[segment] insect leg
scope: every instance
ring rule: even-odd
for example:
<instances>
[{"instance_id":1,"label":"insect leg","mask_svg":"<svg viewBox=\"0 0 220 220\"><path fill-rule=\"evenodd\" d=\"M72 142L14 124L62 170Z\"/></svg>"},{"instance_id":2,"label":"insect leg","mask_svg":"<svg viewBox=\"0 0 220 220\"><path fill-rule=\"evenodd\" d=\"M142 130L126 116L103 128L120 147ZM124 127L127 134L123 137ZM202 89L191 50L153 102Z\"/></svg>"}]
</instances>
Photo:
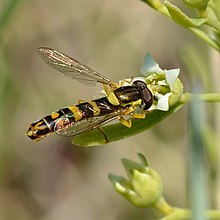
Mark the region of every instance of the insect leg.
<instances>
[{"instance_id":1,"label":"insect leg","mask_svg":"<svg viewBox=\"0 0 220 220\"><path fill-rule=\"evenodd\" d=\"M146 115L145 114L143 110L142 112L138 113L132 113L131 116L132 118L139 119L144 119Z\"/></svg>"},{"instance_id":2,"label":"insect leg","mask_svg":"<svg viewBox=\"0 0 220 220\"><path fill-rule=\"evenodd\" d=\"M134 77L130 77L132 78L121 80L120 82L120 86L124 86L128 84L131 84L134 79Z\"/></svg>"},{"instance_id":3,"label":"insect leg","mask_svg":"<svg viewBox=\"0 0 220 220\"><path fill-rule=\"evenodd\" d=\"M107 136L104 131L101 127L96 128L103 134L105 140L105 144L106 144L110 142Z\"/></svg>"},{"instance_id":4,"label":"insect leg","mask_svg":"<svg viewBox=\"0 0 220 220\"><path fill-rule=\"evenodd\" d=\"M87 101L79 99L77 102L79 104L85 103Z\"/></svg>"},{"instance_id":5,"label":"insect leg","mask_svg":"<svg viewBox=\"0 0 220 220\"><path fill-rule=\"evenodd\" d=\"M129 128L132 126L132 123L130 119L126 120L125 118L121 117L120 116L119 121L120 123Z\"/></svg>"}]
</instances>

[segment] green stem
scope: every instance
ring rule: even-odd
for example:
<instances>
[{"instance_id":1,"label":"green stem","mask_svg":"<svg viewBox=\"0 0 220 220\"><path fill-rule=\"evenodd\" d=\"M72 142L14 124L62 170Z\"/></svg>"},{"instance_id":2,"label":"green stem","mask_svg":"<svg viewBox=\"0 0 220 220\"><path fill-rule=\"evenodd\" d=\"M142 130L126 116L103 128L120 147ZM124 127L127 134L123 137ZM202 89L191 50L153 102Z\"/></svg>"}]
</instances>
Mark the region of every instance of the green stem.
<instances>
[{"instance_id":1,"label":"green stem","mask_svg":"<svg viewBox=\"0 0 220 220\"><path fill-rule=\"evenodd\" d=\"M192 211L188 210L189 209L174 208L172 213L163 218L159 219L162 220L182 220L182 219L186 220L190 220L192 219L192 215L193 215ZM206 210L205 212L204 210L204 215L205 215L207 219L212 220L219 220L220 218L220 211L216 210Z\"/></svg>"},{"instance_id":2,"label":"green stem","mask_svg":"<svg viewBox=\"0 0 220 220\"><path fill-rule=\"evenodd\" d=\"M170 17L169 13L167 9L164 4L161 3L160 0L141 0L146 3L156 10L160 12L162 14L166 16Z\"/></svg>"},{"instance_id":3,"label":"green stem","mask_svg":"<svg viewBox=\"0 0 220 220\"><path fill-rule=\"evenodd\" d=\"M166 215L171 215L169 214L173 213L173 207L169 205L166 201L163 196L157 201L158 202L154 205L155 206L153 207L157 209Z\"/></svg>"},{"instance_id":4,"label":"green stem","mask_svg":"<svg viewBox=\"0 0 220 220\"><path fill-rule=\"evenodd\" d=\"M195 98L196 98L200 101L207 102L220 102L220 93L210 93L196 94L186 93L182 95L180 102L183 103L183 104L188 102Z\"/></svg>"},{"instance_id":5,"label":"green stem","mask_svg":"<svg viewBox=\"0 0 220 220\"><path fill-rule=\"evenodd\" d=\"M207 18L208 12L207 13L207 8L201 10L199 10L199 14L201 18Z\"/></svg>"},{"instance_id":6,"label":"green stem","mask_svg":"<svg viewBox=\"0 0 220 220\"><path fill-rule=\"evenodd\" d=\"M189 30L203 40L207 43L212 47L216 49L216 50L220 52L220 45L213 40L203 31L197 28L191 27L189 27L188 30Z\"/></svg>"}]
</instances>

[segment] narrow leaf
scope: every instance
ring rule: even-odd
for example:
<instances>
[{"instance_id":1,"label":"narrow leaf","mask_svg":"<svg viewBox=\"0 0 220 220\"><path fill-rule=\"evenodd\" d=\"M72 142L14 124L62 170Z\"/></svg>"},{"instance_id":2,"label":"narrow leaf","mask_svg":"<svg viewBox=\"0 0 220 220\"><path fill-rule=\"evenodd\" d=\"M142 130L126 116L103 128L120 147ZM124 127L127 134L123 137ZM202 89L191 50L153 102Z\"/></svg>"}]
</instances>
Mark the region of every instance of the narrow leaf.
<instances>
[{"instance_id":1,"label":"narrow leaf","mask_svg":"<svg viewBox=\"0 0 220 220\"><path fill-rule=\"evenodd\" d=\"M79 146L86 147L96 146L116 141L127 138L131 136L135 135L148 129L155 125L168 116L179 109L182 105L183 104L178 103L177 104L173 106L167 111L154 110L146 114L146 118L144 119L132 119L132 127L128 128L123 125L119 123L114 124L105 126L88 132L82 133L74 137L72 143Z\"/></svg>"},{"instance_id":2,"label":"narrow leaf","mask_svg":"<svg viewBox=\"0 0 220 220\"><path fill-rule=\"evenodd\" d=\"M202 25L203 24L208 21L208 18L191 18L189 17L184 13L177 7L169 2L170 1L165 1L164 5L165 4L171 16L175 22L185 27L198 27Z\"/></svg>"}]
</instances>

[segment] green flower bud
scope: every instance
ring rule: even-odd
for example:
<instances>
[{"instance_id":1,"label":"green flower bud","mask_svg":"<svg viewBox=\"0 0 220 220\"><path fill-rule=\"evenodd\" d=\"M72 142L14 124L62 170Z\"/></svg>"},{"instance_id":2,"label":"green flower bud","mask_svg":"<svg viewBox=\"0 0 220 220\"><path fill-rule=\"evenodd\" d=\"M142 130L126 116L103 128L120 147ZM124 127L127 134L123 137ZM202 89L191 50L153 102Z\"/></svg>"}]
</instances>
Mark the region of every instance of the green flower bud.
<instances>
[{"instance_id":1,"label":"green flower bud","mask_svg":"<svg viewBox=\"0 0 220 220\"><path fill-rule=\"evenodd\" d=\"M137 154L141 160L141 164L126 159L122 159L122 162L125 168L129 178L128 180L123 177L110 174L109 177L113 184L116 191L126 198L130 202L134 205L138 207L151 207L149 206L155 207L157 203L161 200L163 188L162 180L157 172L148 166L145 157L141 154Z\"/></svg>"},{"instance_id":2,"label":"green flower bud","mask_svg":"<svg viewBox=\"0 0 220 220\"><path fill-rule=\"evenodd\" d=\"M173 85L173 91L172 89L171 94L169 98L169 105L170 107L176 104L181 99L183 92L183 86L180 80L178 79L180 78L177 78Z\"/></svg>"}]
</instances>

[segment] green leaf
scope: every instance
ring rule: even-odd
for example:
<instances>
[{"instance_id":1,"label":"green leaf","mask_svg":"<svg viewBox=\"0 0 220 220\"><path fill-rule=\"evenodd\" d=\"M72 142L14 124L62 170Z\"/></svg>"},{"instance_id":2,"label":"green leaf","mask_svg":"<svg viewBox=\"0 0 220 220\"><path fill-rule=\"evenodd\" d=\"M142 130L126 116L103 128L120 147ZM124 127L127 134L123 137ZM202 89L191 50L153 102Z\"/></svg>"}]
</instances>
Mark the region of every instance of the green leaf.
<instances>
[{"instance_id":1,"label":"green leaf","mask_svg":"<svg viewBox=\"0 0 220 220\"><path fill-rule=\"evenodd\" d=\"M219 22L220 20L220 1L218 0L211 0L209 4L209 7L212 9L216 16Z\"/></svg>"},{"instance_id":2,"label":"green leaf","mask_svg":"<svg viewBox=\"0 0 220 220\"><path fill-rule=\"evenodd\" d=\"M144 2L154 9L163 14L167 16L169 16L169 14L165 6L158 0L141 0Z\"/></svg>"},{"instance_id":3,"label":"green leaf","mask_svg":"<svg viewBox=\"0 0 220 220\"><path fill-rule=\"evenodd\" d=\"M155 9L157 9L163 7L163 4L158 0L141 0L146 3L151 7Z\"/></svg>"},{"instance_id":4,"label":"green leaf","mask_svg":"<svg viewBox=\"0 0 220 220\"><path fill-rule=\"evenodd\" d=\"M125 126L120 123L113 124L111 125L107 125L98 129L92 130L88 132L82 133L74 137L72 143L79 146L86 147L96 146L124 139L137 134L146 130L150 128L171 114L175 112L181 107L182 107L182 103L178 103L173 106L167 111L154 110L146 114L146 118L144 119L132 119L132 127L130 128L125 127Z\"/></svg>"},{"instance_id":5,"label":"green leaf","mask_svg":"<svg viewBox=\"0 0 220 220\"><path fill-rule=\"evenodd\" d=\"M137 153L138 156L142 164L147 167L149 166L148 163L148 162L145 156L141 153Z\"/></svg>"},{"instance_id":6,"label":"green leaf","mask_svg":"<svg viewBox=\"0 0 220 220\"><path fill-rule=\"evenodd\" d=\"M192 8L195 8L199 10L204 10L206 9L208 4L210 0L183 0L186 5Z\"/></svg>"},{"instance_id":7,"label":"green leaf","mask_svg":"<svg viewBox=\"0 0 220 220\"><path fill-rule=\"evenodd\" d=\"M191 18L189 17L184 13L177 7L169 2L170 1L165 1L164 3L167 8L169 12L171 17L172 17L175 22L185 27L198 27L207 22L208 20L208 18Z\"/></svg>"}]
</instances>

